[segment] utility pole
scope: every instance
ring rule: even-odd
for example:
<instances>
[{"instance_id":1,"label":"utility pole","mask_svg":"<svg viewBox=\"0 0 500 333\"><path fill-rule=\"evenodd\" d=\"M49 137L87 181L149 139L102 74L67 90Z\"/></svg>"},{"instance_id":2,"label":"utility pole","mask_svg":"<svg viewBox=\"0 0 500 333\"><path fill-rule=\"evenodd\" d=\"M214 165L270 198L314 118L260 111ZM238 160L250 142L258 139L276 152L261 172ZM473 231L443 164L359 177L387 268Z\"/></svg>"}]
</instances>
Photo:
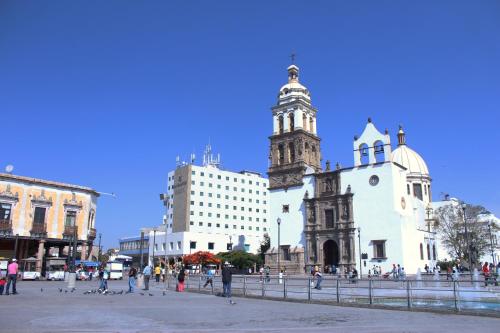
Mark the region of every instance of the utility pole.
<instances>
[{"instance_id":1,"label":"utility pole","mask_svg":"<svg viewBox=\"0 0 500 333\"><path fill-rule=\"evenodd\" d=\"M155 255L156 239L156 227L153 231L153 241L152 258L152 265L154 268L155 264ZM148 261L148 266L149 264L149 259Z\"/></svg>"},{"instance_id":2,"label":"utility pole","mask_svg":"<svg viewBox=\"0 0 500 333\"><path fill-rule=\"evenodd\" d=\"M77 246L77 227L75 224L73 227L73 244L72 257L71 268L71 272L76 272L76 264Z\"/></svg>"},{"instance_id":3,"label":"utility pole","mask_svg":"<svg viewBox=\"0 0 500 333\"><path fill-rule=\"evenodd\" d=\"M464 202L462 205L463 216L465 229L465 233L467 249L469 265L469 272L471 280L471 282L473 282L472 269L472 258L471 247L469 243L468 231L467 228L466 209L466 205Z\"/></svg>"},{"instance_id":4,"label":"utility pole","mask_svg":"<svg viewBox=\"0 0 500 333\"><path fill-rule=\"evenodd\" d=\"M141 231L140 246L140 271L141 273L144 267L143 266L144 263L143 258L144 235L144 231Z\"/></svg>"},{"instance_id":5,"label":"utility pole","mask_svg":"<svg viewBox=\"0 0 500 333\"><path fill-rule=\"evenodd\" d=\"M361 229L362 228L358 227L358 236L359 254L360 272L360 280L362 277L362 257L361 244L361 240L360 235Z\"/></svg>"},{"instance_id":6,"label":"utility pole","mask_svg":"<svg viewBox=\"0 0 500 333\"><path fill-rule=\"evenodd\" d=\"M100 262L101 258L101 243L102 233L99 233L98 251L98 257L97 261Z\"/></svg>"},{"instance_id":7,"label":"utility pole","mask_svg":"<svg viewBox=\"0 0 500 333\"><path fill-rule=\"evenodd\" d=\"M492 258L492 262L495 267L496 267L496 261L494 252L493 241L492 233L491 228L491 222L492 221L488 222L488 226L490 238L490 246Z\"/></svg>"}]
</instances>

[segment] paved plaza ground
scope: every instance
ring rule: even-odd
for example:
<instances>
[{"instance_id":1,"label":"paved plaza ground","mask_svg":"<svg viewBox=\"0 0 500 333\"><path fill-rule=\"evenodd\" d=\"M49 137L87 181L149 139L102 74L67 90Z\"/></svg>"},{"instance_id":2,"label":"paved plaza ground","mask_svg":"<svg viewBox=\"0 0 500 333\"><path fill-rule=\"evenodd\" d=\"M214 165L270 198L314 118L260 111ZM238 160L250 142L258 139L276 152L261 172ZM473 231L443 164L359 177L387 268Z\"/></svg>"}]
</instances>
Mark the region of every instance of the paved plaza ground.
<instances>
[{"instance_id":1,"label":"paved plaza ground","mask_svg":"<svg viewBox=\"0 0 500 333\"><path fill-rule=\"evenodd\" d=\"M66 284L62 282L28 282L22 281L18 283L18 295L0 296L1 308L0 332L103 332L304 332L461 332L466 331L499 332L500 319L492 318L460 315L359 308L263 300L259 299L235 298L237 305L230 305L225 298L188 292L182 293L167 291L163 296L163 286L154 284L149 292L138 291L133 294L112 295L82 294L87 290L97 288L97 281L87 282L78 281L74 292L66 291ZM127 285L125 281L110 281L110 289L116 291L126 290Z\"/></svg>"}]
</instances>

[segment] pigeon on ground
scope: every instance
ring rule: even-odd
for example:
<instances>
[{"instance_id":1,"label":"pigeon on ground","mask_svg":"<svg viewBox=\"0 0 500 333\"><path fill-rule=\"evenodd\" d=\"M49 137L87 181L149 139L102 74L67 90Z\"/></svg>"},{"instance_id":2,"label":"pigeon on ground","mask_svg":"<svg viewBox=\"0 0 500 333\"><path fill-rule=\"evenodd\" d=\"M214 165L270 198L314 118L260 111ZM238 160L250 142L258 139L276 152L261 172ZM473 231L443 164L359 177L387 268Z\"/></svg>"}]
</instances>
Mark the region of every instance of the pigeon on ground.
<instances>
[{"instance_id":1,"label":"pigeon on ground","mask_svg":"<svg viewBox=\"0 0 500 333\"><path fill-rule=\"evenodd\" d=\"M63 289L61 288L59 288L59 292L62 293Z\"/></svg>"},{"instance_id":2,"label":"pigeon on ground","mask_svg":"<svg viewBox=\"0 0 500 333\"><path fill-rule=\"evenodd\" d=\"M67 291L69 290L65 290L65 293L69 292Z\"/></svg>"},{"instance_id":3,"label":"pigeon on ground","mask_svg":"<svg viewBox=\"0 0 500 333\"><path fill-rule=\"evenodd\" d=\"M143 296L144 296L144 293L141 292L140 295Z\"/></svg>"},{"instance_id":4,"label":"pigeon on ground","mask_svg":"<svg viewBox=\"0 0 500 333\"><path fill-rule=\"evenodd\" d=\"M149 293L149 296L155 296L151 293Z\"/></svg>"},{"instance_id":5,"label":"pigeon on ground","mask_svg":"<svg viewBox=\"0 0 500 333\"><path fill-rule=\"evenodd\" d=\"M122 290L116 294L121 294L119 295L123 294L124 290Z\"/></svg>"},{"instance_id":6,"label":"pigeon on ground","mask_svg":"<svg viewBox=\"0 0 500 333\"><path fill-rule=\"evenodd\" d=\"M40 291L43 292L43 288L41 288Z\"/></svg>"},{"instance_id":7,"label":"pigeon on ground","mask_svg":"<svg viewBox=\"0 0 500 333\"><path fill-rule=\"evenodd\" d=\"M163 296L167 295L166 294L165 290L164 292L163 290Z\"/></svg>"}]
</instances>

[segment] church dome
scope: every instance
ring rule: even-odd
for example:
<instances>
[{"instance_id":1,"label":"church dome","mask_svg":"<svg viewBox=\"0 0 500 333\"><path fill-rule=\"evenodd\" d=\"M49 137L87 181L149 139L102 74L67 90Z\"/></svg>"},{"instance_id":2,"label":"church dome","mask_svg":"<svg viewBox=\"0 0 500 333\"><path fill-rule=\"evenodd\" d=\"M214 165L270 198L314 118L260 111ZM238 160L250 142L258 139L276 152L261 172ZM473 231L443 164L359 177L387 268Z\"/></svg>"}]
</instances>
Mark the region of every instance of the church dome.
<instances>
[{"instance_id":1,"label":"church dome","mask_svg":"<svg viewBox=\"0 0 500 333\"><path fill-rule=\"evenodd\" d=\"M405 134L401 126L398 133L398 146L392 153L392 161L404 167L409 171L410 175L417 176L425 176L429 177L429 171L427 166L423 158L416 152L407 146L405 140Z\"/></svg>"},{"instance_id":2,"label":"church dome","mask_svg":"<svg viewBox=\"0 0 500 333\"><path fill-rule=\"evenodd\" d=\"M279 92L278 98L280 104L286 102L300 98L304 98L306 101L310 102L310 93L308 89L299 82L299 76L298 78L299 69L296 65L292 65L287 68L289 74L288 83L282 86Z\"/></svg>"}]
</instances>

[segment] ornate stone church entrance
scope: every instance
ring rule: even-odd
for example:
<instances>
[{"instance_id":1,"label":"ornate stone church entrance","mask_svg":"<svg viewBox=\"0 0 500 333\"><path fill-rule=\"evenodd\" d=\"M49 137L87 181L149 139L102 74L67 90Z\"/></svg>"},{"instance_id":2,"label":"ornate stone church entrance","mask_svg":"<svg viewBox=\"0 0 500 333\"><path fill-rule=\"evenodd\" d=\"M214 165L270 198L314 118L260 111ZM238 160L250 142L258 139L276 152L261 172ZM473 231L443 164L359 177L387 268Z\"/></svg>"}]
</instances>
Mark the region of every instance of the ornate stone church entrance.
<instances>
[{"instance_id":1,"label":"ornate stone church entrance","mask_svg":"<svg viewBox=\"0 0 500 333\"><path fill-rule=\"evenodd\" d=\"M323 245L323 249L324 267L329 267L334 264L337 268L339 265L339 251L338 246L336 242L330 239L326 241Z\"/></svg>"}]
</instances>

